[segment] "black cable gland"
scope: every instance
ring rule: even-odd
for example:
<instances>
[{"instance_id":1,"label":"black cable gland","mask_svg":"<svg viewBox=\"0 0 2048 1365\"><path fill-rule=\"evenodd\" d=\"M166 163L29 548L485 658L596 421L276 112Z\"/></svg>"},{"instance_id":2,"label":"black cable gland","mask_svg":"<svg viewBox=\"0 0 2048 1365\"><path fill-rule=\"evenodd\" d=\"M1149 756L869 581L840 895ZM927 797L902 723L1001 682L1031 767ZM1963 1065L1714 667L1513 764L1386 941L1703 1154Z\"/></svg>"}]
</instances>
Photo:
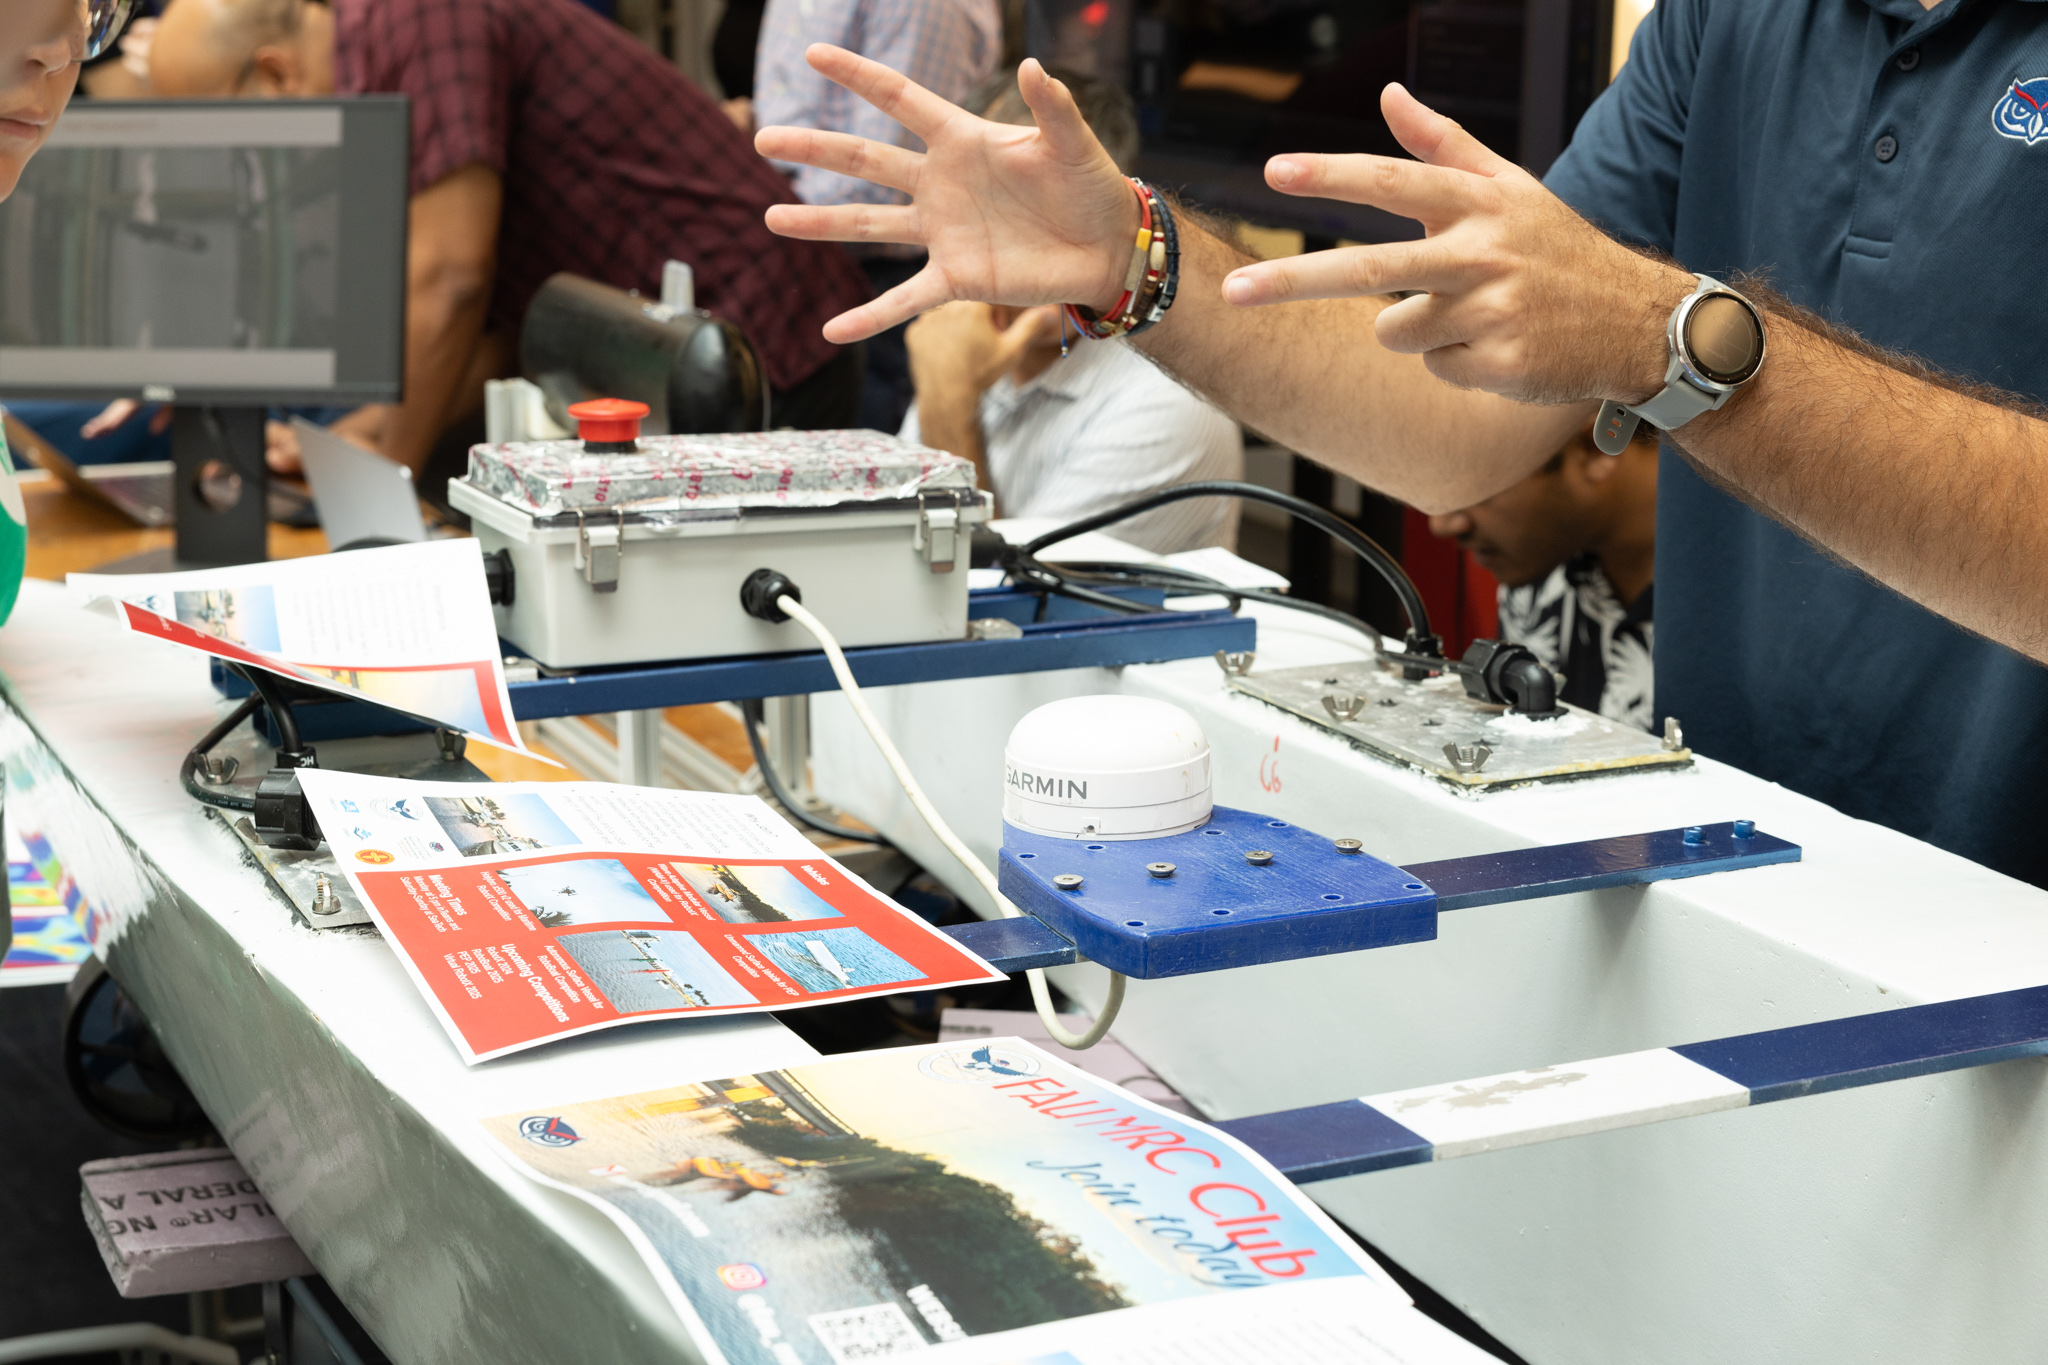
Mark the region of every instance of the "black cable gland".
<instances>
[{"instance_id":1,"label":"black cable gland","mask_svg":"<svg viewBox=\"0 0 2048 1365\"><path fill-rule=\"evenodd\" d=\"M502 548L483 556L485 575L489 600L495 605L510 606L515 602L516 582L512 558L508 549Z\"/></svg>"},{"instance_id":2,"label":"black cable gland","mask_svg":"<svg viewBox=\"0 0 2048 1365\"><path fill-rule=\"evenodd\" d=\"M752 572L743 583L740 592L740 605L749 616L777 625L791 619L776 603L785 595L795 601L802 602L801 591L795 583L779 571L762 567Z\"/></svg>"},{"instance_id":3,"label":"black cable gland","mask_svg":"<svg viewBox=\"0 0 2048 1365\"><path fill-rule=\"evenodd\" d=\"M323 842L320 829L294 769L280 767L269 770L255 793L251 823L259 837L268 847L300 851L313 851Z\"/></svg>"},{"instance_id":4,"label":"black cable gland","mask_svg":"<svg viewBox=\"0 0 2048 1365\"><path fill-rule=\"evenodd\" d=\"M1444 658L1441 638L1432 632L1419 631L1411 627L1404 635L1404 652L1410 655L1440 659ZM1403 679L1411 682L1424 680L1440 671L1418 663L1404 663L1401 670Z\"/></svg>"},{"instance_id":5,"label":"black cable gland","mask_svg":"<svg viewBox=\"0 0 2048 1365\"><path fill-rule=\"evenodd\" d=\"M1512 713L1535 719L1552 719L1564 714L1557 702L1556 676L1525 646L1492 639L1475 640L1464 656L1459 669L1468 695L1478 700L1507 706Z\"/></svg>"}]
</instances>

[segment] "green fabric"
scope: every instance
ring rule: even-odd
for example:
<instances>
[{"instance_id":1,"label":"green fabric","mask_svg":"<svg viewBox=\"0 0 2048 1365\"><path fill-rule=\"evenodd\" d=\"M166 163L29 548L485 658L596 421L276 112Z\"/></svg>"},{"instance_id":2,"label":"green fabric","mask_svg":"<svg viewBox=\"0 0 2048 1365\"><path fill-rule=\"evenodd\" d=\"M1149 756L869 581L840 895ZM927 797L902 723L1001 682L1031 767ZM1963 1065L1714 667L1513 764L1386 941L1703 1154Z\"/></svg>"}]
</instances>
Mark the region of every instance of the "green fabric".
<instances>
[{"instance_id":1,"label":"green fabric","mask_svg":"<svg viewBox=\"0 0 2048 1365\"><path fill-rule=\"evenodd\" d=\"M15 475L15 467L5 438L4 429L0 429L0 623L4 623L15 605L25 573L27 538L25 506Z\"/></svg>"}]
</instances>

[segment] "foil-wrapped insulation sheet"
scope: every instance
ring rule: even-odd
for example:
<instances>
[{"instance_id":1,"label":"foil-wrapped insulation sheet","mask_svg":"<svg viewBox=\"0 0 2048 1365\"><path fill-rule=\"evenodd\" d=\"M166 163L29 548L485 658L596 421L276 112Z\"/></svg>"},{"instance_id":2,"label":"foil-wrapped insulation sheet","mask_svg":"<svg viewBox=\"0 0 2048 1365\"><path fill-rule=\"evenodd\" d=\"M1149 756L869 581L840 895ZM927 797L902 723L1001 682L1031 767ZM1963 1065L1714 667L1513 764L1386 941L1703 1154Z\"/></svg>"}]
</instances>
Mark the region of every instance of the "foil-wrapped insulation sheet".
<instances>
[{"instance_id":1,"label":"foil-wrapped insulation sheet","mask_svg":"<svg viewBox=\"0 0 2048 1365\"><path fill-rule=\"evenodd\" d=\"M472 486L540 519L597 511L629 513L646 520L739 514L751 509L794 509L909 500L928 493L953 493L971 499L976 488L973 464L954 455L869 429L640 437L633 453L590 454L579 440L482 444L471 448L467 480Z\"/></svg>"}]
</instances>

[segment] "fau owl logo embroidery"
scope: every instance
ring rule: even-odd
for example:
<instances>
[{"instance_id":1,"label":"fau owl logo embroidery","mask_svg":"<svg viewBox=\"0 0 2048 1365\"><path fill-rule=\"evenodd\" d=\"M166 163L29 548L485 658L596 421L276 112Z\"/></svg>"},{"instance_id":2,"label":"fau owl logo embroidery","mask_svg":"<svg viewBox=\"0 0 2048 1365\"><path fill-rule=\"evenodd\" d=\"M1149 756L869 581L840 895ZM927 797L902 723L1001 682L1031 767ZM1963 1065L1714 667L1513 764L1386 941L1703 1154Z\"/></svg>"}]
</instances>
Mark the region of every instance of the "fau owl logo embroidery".
<instances>
[{"instance_id":1,"label":"fau owl logo embroidery","mask_svg":"<svg viewBox=\"0 0 2048 1365\"><path fill-rule=\"evenodd\" d=\"M1993 115L1994 129L2002 136L2032 145L2048 136L2048 76L2018 79L2004 93L1994 108Z\"/></svg>"}]
</instances>

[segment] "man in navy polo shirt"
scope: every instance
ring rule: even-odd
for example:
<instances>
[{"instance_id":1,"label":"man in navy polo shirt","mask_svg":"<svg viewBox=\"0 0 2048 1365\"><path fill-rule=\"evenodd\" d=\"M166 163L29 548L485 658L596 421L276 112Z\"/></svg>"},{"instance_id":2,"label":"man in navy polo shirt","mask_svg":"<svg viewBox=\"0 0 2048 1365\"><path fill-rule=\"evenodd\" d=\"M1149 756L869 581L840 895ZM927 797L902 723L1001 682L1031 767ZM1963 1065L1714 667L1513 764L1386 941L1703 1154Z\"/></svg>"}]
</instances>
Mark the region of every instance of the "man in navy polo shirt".
<instances>
[{"instance_id":1,"label":"man in navy polo shirt","mask_svg":"<svg viewBox=\"0 0 2048 1365\"><path fill-rule=\"evenodd\" d=\"M2036 339L2048 268L2036 226L2048 169L2048 5L2007 0L1661 0L1545 187L1392 85L1381 98L1392 131L1418 160L1288 153L1268 163L1267 181L1282 192L1369 203L1422 222L1425 239L1254 263L1182 211L1179 299L1138 348L1273 438L1430 512L1486 498L1539 466L1603 401L1639 408L1667 432L1659 525L1657 698L1703 752L2045 886L2048 852L2033 811L2048 710L2048 426L2030 400L2048 396L2048 351ZM763 154L861 175L912 194L902 209L775 207L767 221L786 236L924 244L932 265L912 281L828 324L827 337L846 343L951 299L1115 306L1138 222L1136 196L1086 130L1063 87L1028 62L1019 77L1037 129L990 126L852 53L818 46L811 63L920 135L925 154L800 129L763 129ZM1692 401L1666 328L1701 283L1694 270L1731 282L1762 312L1727 302L1748 330L1748 376L1711 411Z\"/></svg>"}]
</instances>

